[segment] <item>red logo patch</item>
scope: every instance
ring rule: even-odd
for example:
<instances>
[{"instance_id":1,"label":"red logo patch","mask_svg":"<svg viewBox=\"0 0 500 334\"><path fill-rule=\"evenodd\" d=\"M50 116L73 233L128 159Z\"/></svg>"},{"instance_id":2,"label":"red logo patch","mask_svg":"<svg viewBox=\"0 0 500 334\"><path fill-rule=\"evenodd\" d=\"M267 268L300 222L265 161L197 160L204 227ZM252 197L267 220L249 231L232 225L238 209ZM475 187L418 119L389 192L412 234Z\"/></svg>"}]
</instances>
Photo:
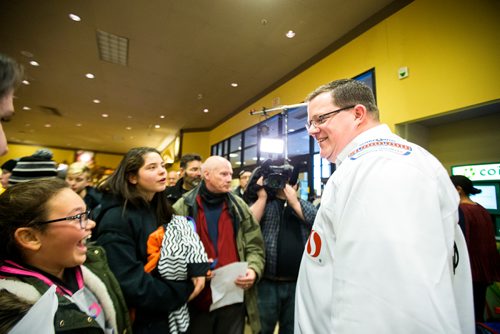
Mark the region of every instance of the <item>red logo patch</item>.
<instances>
[{"instance_id":1,"label":"red logo patch","mask_svg":"<svg viewBox=\"0 0 500 334\"><path fill-rule=\"evenodd\" d=\"M313 230L310 235L307 242L306 249L307 253L312 257L314 258L318 257L321 251L322 241L320 236L317 232Z\"/></svg>"}]
</instances>

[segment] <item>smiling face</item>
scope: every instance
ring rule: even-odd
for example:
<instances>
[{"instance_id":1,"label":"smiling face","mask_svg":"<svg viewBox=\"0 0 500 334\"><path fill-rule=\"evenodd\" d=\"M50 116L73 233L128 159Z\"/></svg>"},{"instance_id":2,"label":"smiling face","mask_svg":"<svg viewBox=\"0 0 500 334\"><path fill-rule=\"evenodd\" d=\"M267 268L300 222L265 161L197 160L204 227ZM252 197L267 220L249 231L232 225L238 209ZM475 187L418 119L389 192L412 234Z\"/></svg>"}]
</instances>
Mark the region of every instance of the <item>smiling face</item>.
<instances>
[{"instance_id":1,"label":"smiling face","mask_svg":"<svg viewBox=\"0 0 500 334\"><path fill-rule=\"evenodd\" d=\"M352 141L360 132L358 127L359 125L359 119L356 118L356 108L363 106L356 106L355 108L344 110L326 119L324 123L317 126L313 126L308 130L309 134L317 141L320 148L320 156L334 163L338 155L348 143ZM308 105L308 119L311 120L317 119L318 116L341 108L333 103L331 95L328 91L319 95L310 101Z\"/></svg>"},{"instance_id":2,"label":"smiling face","mask_svg":"<svg viewBox=\"0 0 500 334\"><path fill-rule=\"evenodd\" d=\"M71 268L83 264L86 259L86 242L90 237L91 233L91 229L95 227L95 222L88 220L85 230L81 228L78 220L65 220L46 224L46 228L42 231L38 230L34 230L34 234L38 236L39 245L35 251L26 252L26 262L31 265L62 279L65 268ZM46 218L47 221L76 215L85 211L86 207L82 199L73 191L69 188L64 188L51 198L46 204L48 214Z\"/></svg>"},{"instance_id":3,"label":"smiling face","mask_svg":"<svg viewBox=\"0 0 500 334\"><path fill-rule=\"evenodd\" d=\"M138 191L143 194L148 201L150 201L156 193L163 191L166 187L166 171L163 160L159 154L155 152L148 152L143 156L144 162L136 174L129 177L129 182L136 185Z\"/></svg>"}]
</instances>

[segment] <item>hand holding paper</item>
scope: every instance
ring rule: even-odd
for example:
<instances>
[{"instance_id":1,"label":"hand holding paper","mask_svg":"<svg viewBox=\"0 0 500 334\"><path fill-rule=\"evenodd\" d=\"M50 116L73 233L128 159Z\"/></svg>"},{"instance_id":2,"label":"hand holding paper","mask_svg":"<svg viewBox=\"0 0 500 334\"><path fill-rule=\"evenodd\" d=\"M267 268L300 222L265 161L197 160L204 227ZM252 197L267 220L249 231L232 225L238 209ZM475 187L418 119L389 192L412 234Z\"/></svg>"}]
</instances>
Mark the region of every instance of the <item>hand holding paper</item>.
<instances>
[{"instance_id":1,"label":"hand holding paper","mask_svg":"<svg viewBox=\"0 0 500 334\"><path fill-rule=\"evenodd\" d=\"M247 276L248 262L236 262L231 264L221 267L213 271L214 276L211 281L212 300L212 304L210 307L210 311L211 311L224 306L243 302L244 296L244 292L241 287L236 284L237 280L245 279Z\"/></svg>"}]
</instances>

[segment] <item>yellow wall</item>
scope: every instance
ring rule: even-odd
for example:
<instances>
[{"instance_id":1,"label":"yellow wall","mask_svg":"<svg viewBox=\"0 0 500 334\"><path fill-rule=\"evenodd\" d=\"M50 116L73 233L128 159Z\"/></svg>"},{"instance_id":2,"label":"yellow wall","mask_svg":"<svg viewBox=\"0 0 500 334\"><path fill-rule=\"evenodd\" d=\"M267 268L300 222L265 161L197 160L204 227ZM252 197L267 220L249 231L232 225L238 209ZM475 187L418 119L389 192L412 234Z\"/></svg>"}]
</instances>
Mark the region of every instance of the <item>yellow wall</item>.
<instances>
[{"instance_id":1,"label":"yellow wall","mask_svg":"<svg viewBox=\"0 0 500 334\"><path fill-rule=\"evenodd\" d=\"M4 156L0 157L0 164L10 159L15 159L23 157L32 155L36 150L43 148L47 148L51 150L54 155L53 160L59 163L66 161L69 165L74 162L75 154L75 150L54 148L50 147L35 146L29 145L9 144L9 152ZM95 165L107 167L112 168L116 168L124 155L101 153L96 153L94 159Z\"/></svg>"},{"instance_id":2,"label":"yellow wall","mask_svg":"<svg viewBox=\"0 0 500 334\"><path fill-rule=\"evenodd\" d=\"M53 160L59 163L65 161L71 164L74 160L75 151L73 150L59 149L47 147L39 146L26 145L16 144L8 144L9 152L4 156L0 157L0 164L10 159L15 159L23 157L32 155L36 150L44 148L48 148L53 152L54 156Z\"/></svg>"},{"instance_id":3,"label":"yellow wall","mask_svg":"<svg viewBox=\"0 0 500 334\"><path fill-rule=\"evenodd\" d=\"M500 162L500 110L499 113L491 115L463 121L456 122L431 128L429 130L429 149L443 164L447 170L451 173L451 166L465 164L469 164L495 162Z\"/></svg>"},{"instance_id":4,"label":"yellow wall","mask_svg":"<svg viewBox=\"0 0 500 334\"><path fill-rule=\"evenodd\" d=\"M210 152L209 133L207 132L186 132L182 134L182 138L181 155L189 153L196 153L201 155L203 161L210 156Z\"/></svg>"},{"instance_id":5,"label":"yellow wall","mask_svg":"<svg viewBox=\"0 0 500 334\"><path fill-rule=\"evenodd\" d=\"M95 165L100 166L108 167L113 169L117 168L119 164L123 157L123 155L115 154L110 154L96 152L94 160L95 161Z\"/></svg>"},{"instance_id":6,"label":"yellow wall","mask_svg":"<svg viewBox=\"0 0 500 334\"><path fill-rule=\"evenodd\" d=\"M242 131L261 121L259 117L249 115L249 110L272 106L272 99L278 97L283 105L300 103L309 92L320 85L336 79L355 76L371 68L375 68L377 98L382 120L394 129L395 124L439 114L500 98L499 80L500 76L500 21L497 16L500 11L500 1L494 0L460 1L444 0L417 0L364 33L283 85L208 133L198 133L194 136L183 136L184 153L190 150L201 151L205 144L207 153L212 145ZM401 81L396 77L400 66L409 66L409 77Z\"/></svg>"}]
</instances>

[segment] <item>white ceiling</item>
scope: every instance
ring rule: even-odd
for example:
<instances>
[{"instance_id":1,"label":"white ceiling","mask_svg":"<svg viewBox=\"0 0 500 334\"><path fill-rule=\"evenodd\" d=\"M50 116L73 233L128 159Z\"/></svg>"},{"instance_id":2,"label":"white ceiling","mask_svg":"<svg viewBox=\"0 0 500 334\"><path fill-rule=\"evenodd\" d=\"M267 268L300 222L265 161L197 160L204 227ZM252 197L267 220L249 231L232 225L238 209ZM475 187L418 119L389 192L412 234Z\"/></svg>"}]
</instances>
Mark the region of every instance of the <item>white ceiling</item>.
<instances>
[{"instance_id":1,"label":"white ceiling","mask_svg":"<svg viewBox=\"0 0 500 334\"><path fill-rule=\"evenodd\" d=\"M246 108L253 102L368 28L407 4L410 0L177 0L44 0L0 1L0 52L15 58L24 65L29 85L21 85L16 94L16 113L12 120L4 125L9 142L116 153L122 153L135 146L159 146L172 140L182 130L211 129L232 115ZM96 40L97 29L128 38L129 44L127 67L100 60ZM67 17L72 12L83 19L77 23ZM296 32L295 38L289 39L284 36L289 29ZM32 58L40 63L39 68L28 65ZM86 79L85 73L95 74L95 79ZM233 82L240 84L236 89L229 85ZM99 104L92 103L94 99L102 100ZM109 114L108 119L100 116L104 113ZM51 108L56 109L60 115L55 115ZM27 50L33 57L23 55ZM26 105L32 110L22 110Z\"/></svg>"}]
</instances>

